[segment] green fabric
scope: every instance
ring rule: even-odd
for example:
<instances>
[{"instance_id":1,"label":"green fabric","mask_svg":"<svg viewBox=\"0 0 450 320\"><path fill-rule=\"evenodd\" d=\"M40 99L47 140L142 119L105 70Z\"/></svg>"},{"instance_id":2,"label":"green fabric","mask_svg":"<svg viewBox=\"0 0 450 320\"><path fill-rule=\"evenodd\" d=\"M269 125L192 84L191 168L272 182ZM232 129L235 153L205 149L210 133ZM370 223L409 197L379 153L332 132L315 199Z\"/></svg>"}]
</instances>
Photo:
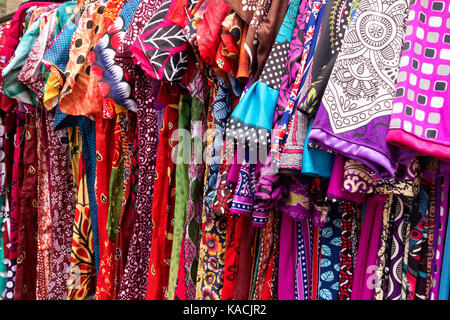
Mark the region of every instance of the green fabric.
<instances>
[{"instance_id":1,"label":"green fabric","mask_svg":"<svg viewBox=\"0 0 450 320\"><path fill-rule=\"evenodd\" d=\"M33 22L22 38L15 51L14 55L7 65L2 71L3 82L2 83L3 92L7 96L31 105L38 106L34 93L30 90L22 83L16 80L27 59L29 54L39 35L41 19L38 19Z\"/></svg>"},{"instance_id":2,"label":"green fabric","mask_svg":"<svg viewBox=\"0 0 450 320\"><path fill-rule=\"evenodd\" d=\"M191 140L183 136L183 128L185 133L190 133L190 125L191 97L187 96L181 96L180 100L178 126L178 142L176 150L176 174L175 179L176 190L175 197L174 220L173 240L170 265L168 291L168 299L173 301L177 281L182 240L185 222L188 210L189 190L189 179L188 168L190 160Z\"/></svg>"}]
</instances>

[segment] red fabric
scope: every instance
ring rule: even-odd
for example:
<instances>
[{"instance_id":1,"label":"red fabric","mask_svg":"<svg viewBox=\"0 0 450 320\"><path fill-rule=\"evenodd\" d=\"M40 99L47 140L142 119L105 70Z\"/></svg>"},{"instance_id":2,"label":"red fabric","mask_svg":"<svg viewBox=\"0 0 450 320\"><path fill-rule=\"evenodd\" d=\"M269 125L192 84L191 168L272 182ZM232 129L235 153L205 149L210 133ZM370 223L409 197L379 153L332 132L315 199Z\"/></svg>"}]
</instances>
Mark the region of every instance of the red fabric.
<instances>
[{"instance_id":1,"label":"red fabric","mask_svg":"<svg viewBox=\"0 0 450 320\"><path fill-rule=\"evenodd\" d=\"M98 275L95 299L107 300L114 299L113 293L114 281L114 265L112 264L115 251L115 244L110 241L107 234L106 229L109 205L109 188L112 164L114 140L114 134L115 118L111 119L105 119L99 114L95 118L96 134L96 147L97 151L96 164L96 194L98 210L98 226L99 240L100 262L100 267Z\"/></svg>"},{"instance_id":2,"label":"red fabric","mask_svg":"<svg viewBox=\"0 0 450 320\"><path fill-rule=\"evenodd\" d=\"M249 296L251 280L252 264L252 258L255 254L254 253L254 249L255 227L252 226L252 221L250 217L243 216L239 219L242 219L241 242L239 259L238 266L236 283L236 287L234 297L237 300L248 300Z\"/></svg>"},{"instance_id":3,"label":"red fabric","mask_svg":"<svg viewBox=\"0 0 450 320\"><path fill-rule=\"evenodd\" d=\"M320 230L318 226L317 225L314 229L314 234L313 253L312 274L312 300L317 300L318 286L319 264L320 259L319 240L319 234Z\"/></svg>"},{"instance_id":4,"label":"red fabric","mask_svg":"<svg viewBox=\"0 0 450 320\"><path fill-rule=\"evenodd\" d=\"M4 160L5 164L5 168L13 168L14 146L14 136L16 128L16 116L14 111L6 113L4 118L5 124L4 148L5 158ZM8 245L10 241L8 236L8 232L3 232L3 244L4 254L5 258L9 257L9 250ZM5 170L5 179L4 186L11 186L12 178L12 170ZM6 196L10 205L11 203L11 188L6 188Z\"/></svg>"},{"instance_id":5,"label":"red fabric","mask_svg":"<svg viewBox=\"0 0 450 320\"><path fill-rule=\"evenodd\" d=\"M17 222L19 227L18 238L18 255L14 299L17 300L36 300L36 292L37 240L36 236L37 232L37 209L38 205L37 198L37 193L38 177L37 170L38 166L37 153L37 133L35 116L32 112L28 112L25 119L24 150L23 156L24 174L22 190L20 202L21 202L20 211Z\"/></svg>"},{"instance_id":6,"label":"red fabric","mask_svg":"<svg viewBox=\"0 0 450 320\"><path fill-rule=\"evenodd\" d=\"M271 258L270 258L268 267L267 267L265 279L261 297L261 300L271 300L272 298L272 290L271 288L273 284L272 282L273 274L272 276L273 271L273 267L274 257L273 253L274 251L272 250Z\"/></svg>"},{"instance_id":7,"label":"red fabric","mask_svg":"<svg viewBox=\"0 0 450 320\"><path fill-rule=\"evenodd\" d=\"M122 209L120 221L119 234L116 243L115 266L116 270L115 279L115 283L122 283L123 276L127 260L129 245L132 235L135 217L137 186L138 170L139 170L137 157L138 151L137 125L132 136L130 133L130 140L133 141L133 155L131 158L130 177L130 181L127 186L126 197L127 200L125 205ZM115 289L117 292L117 285ZM117 295L116 291L115 295Z\"/></svg>"},{"instance_id":8,"label":"red fabric","mask_svg":"<svg viewBox=\"0 0 450 320\"><path fill-rule=\"evenodd\" d=\"M173 226L170 220L170 210L173 215L173 203L175 196L174 188L175 184L174 173L175 171L171 156L171 150L175 147L175 143L171 138L173 131L177 129L178 117L178 110L168 106L166 108L158 144L157 160L156 165L156 175L154 187L152 215L153 219L153 225L152 244L150 254L146 299L149 300L162 300L167 293L167 289L170 266L168 262L171 256L172 234L170 230Z\"/></svg>"},{"instance_id":9,"label":"red fabric","mask_svg":"<svg viewBox=\"0 0 450 320\"><path fill-rule=\"evenodd\" d=\"M168 14L167 18L175 24L183 28L187 25L189 21L187 15L186 16L187 9L185 10L187 6L187 0L175 0L173 6Z\"/></svg>"},{"instance_id":10,"label":"red fabric","mask_svg":"<svg viewBox=\"0 0 450 320\"><path fill-rule=\"evenodd\" d=\"M220 43L220 31L222 27L222 23L230 10L229 6L225 2L224 0L209 0L208 7L202 19L198 22L197 30L198 36L197 42L200 55L205 63L211 66L216 66L215 59Z\"/></svg>"},{"instance_id":11,"label":"red fabric","mask_svg":"<svg viewBox=\"0 0 450 320\"><path fill-rule=\"evenodd\" d=\"M239 216L237 219L233 218L228 218L227 229L227 239L225 252L224 273L221 300L233 300L237 277L236 278L237 266L239 260L240 244L241 243L240 239L242 232L242 220Z\"/></svg>"}]
</instances>

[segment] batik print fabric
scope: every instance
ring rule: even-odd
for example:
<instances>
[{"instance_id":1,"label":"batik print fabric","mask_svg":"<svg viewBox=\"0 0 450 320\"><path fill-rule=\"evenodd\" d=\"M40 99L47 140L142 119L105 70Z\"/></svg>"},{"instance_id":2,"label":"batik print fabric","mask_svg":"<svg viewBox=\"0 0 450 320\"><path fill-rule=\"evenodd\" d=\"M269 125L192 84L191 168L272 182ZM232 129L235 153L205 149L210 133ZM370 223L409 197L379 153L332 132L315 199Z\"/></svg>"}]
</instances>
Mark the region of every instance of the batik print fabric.
<instances>
[{"instance_id":1,"label":"batik print fabric","mask_svg":"<svg viewBox=\"0 0 450 320\"><path fill-rule=\"evenodd\" d=\"M379 176L372 170L359 161L350 159L346 159L344 165L344 175L343 190L351 193L368 194L395 194L413 197L418 193L420 182L420 167L418 159L414 158L408 165L399 165L396 175L391 179L379 179Z\"/></svg>"},{"instance_id":2,"label":"batik print fabric","mask_svg":"<svg viewBox=\"0 0 450 320\"><path fill-rule=\"evenodd\" d=\"M42 17L40 27L40 31L35 43L31 49L23 67L18 75L17 79L28 87L28 90L34 94L37 101L42 101L44 85L45 85L42 75L42 67L41 62L43 54L49 46L52 40L56 24L56 8L47 15Z\"/></svg>"},{"instance_id":3,"label":"batik print fabric","mask_svg":"<svg viewBox=\"0 0 450 320\"><path fill-rule=\"evenodd\" d=\"M211 106L212 112L208 116L212 118L214 123L214 134L209 155L209 165L207 179L207 183L205 187L205 192L204 199L206 214L209 215L212 211L212 204L215 198L217 192L218 182L218 176L221 160L221 153L224 142L225 130L226 122L230 115L231 109L231 90L223 79L219 78L217 91Z\"/></svg>"},{"instance_id":4,"label":"batik print fabric","mask_svg":"<svg viewBox=\"0 0 450 320\"><path fill-rule=\"evenodd\" d=\"M12 300L14 296L15 284L15 276L17 268L18 252L18 233L19 229L18 218L20 210L20 200L23 181L23 147L23 142L25 119L25 112L22 104L20 102L19 108L16 112L16 133L14 137L14 145L15 147L13 157L13 163L11 183L11 198L10 221L10 232L8 241L8 261L9 259L7 287L5 296L7 300Z\"/></svg>"},{"instance_id":5,"label":"batik print fabric","mask_svg":"<svg viewBox=\"0 0 450 320\"><path fill-rule=\"evenodd\" d=\"M38 227L37 224L37 207L38 209L37 194L38 173L37 166L37 133L35 123L36 109L30 106L26 105L26 110L23 140L24 147L23 152L23 184L21 192L20 205L20 214L17 221L20 226L18 231L17 264L15 288L14 298L20 300L36 300L36 288L37 240L36 235ZM30 270L26 270L26 266L30 266Z\"/></svg>"},{"instance_id":6,"label":"batik print fabric","mask_svg":"<svg viewBox=\"0 0 450 320\"><path fill-rule=\"evenodd\" d=\"M274 253L273 251L274 249L275 235L279 227L280 216L274 212L269 215L269 219L267 225L262 229L260 246L260 250L259 259L256 271L255 270L256 275L255 276L253 293L251 298L255 300L260 300L264 299L263 294L263 290L267 273L270 272L270 263Z\"/></svg>"},{"instance_id":7,"label":"batik print fabric","mask_svg":"<svg viewBox=\"0 0 450 320\"><path fill-rule=\"evenodd\" d=\"M393 195L389 195L385 203L383 212L382 225L381 236L379 240L379 248L377 254L377 268L375 272L376 278L374 286L374 300L383 300L385 286L384 283L385 279L384 274L386 269L387 261L387 257L389 253L390 249L389 237L392 224L391 213L391 208L393 199Z\"/></svg>"},{"instance_id":8,"label":"batik print fabric","mask_svg":"<svg viewBox=\"0 0 450 320\"><path fill-rule=\"evenodd\" d=\"M170 199L176 196L170 192L175 191L171 188L174 178L174 165L172 160L171 153L176 144L173 138L173 132L177 129L178 111L169 105L166 109L163 125L158 146L158 150L156 166L155 170L154 201L152 205L152 216L153 226L151 244L148 267L148 278L146 286L146 294L145 298L150 300L157 299L167 299L168 291L167 287L170 268L170 250L165 247L171 247L173 238L170 228L172 224L169 213L171 200Z\"/></svg>"},{"instance_id":9,"label":"batik print fabric","mask_svg":"<svg viewBox=\"0 0 450 320\"><path fill-rule=\"evenodd\" d=\"M37 156L38 164L37 168L38 172L38 192L37 199L38 203L37 226L37 269L36 292L36 300L46 300L47 298L51 272L51 244L52 222L50 202L49 174L46 153L43 141L43 135L46 135L46 129L45 122L42 121L40 117L36 117L37 143Z\"/></svg>"},{"instance_id":10,"label":"batik print fabric","mask_svg":"<svg viewBox=\"0 0 450 320\"><path fill-rule=\"evenodd\" d=\"M405 19L408 11L408 2L399 0L394 7L390 2L362 0L348 30L345 34L342 45L311 131L309 137L310 141L329 150L334 151L353 159L361 161L383 178L394 177L396 168L396 158L395 149L386 143L387 128L392 110L392 102L395 91L396 72L399 66L403 40ZM402 154L403 162L407 158L411 159L409 154ZM358 75L363 74L367 76L362 80ZM378 61L375 64L368 61Z\"/></svg>"},{"instance_id":11,"label":"batik print fabric","mask_svg":"<svg viewBox=\"0 0 450 320\"><path fill-rule=\"evenodd\" d=\"M32 105L36 105L35 95L27 89L27 88L23 83L16 81L17 78L21 70L32 47L36 41L39 34L41 20L39 19L32 23L32 24L27 30L15 51L14 57L9 61L7 66L2 71L2 85L3 93L7 96Z\"/></svg>"},{"instance_id":12,"label":"batik print fabric","mask_svg":"<svg viewBox=\"0 0 450 320\"><path fill-rule=\"evenodd\" d=\"M326 219L325 225L321 231L321 238L320 242L321 244L320 267L318 300L337 300L339 289L340 259L341 239L340 235L341 227L341 219L340 214L341 212L339 206L335 204L331 209Z\"/></svg>"},{"instance_id":13,"label":"batik print fabric","mask_svg":"<svg viewBox=\"0 0 450 320\"><path fill-rule=\"evenodd\" d=\"M288 73L290 84L283 79L281 84L277 107L273 121L273 128L272 132L270 154L266 161L265 165L258 183L257 197L267 202L265 206L270 206L272 202L272 197L277 194L280 195L277 187L283 183L277 181L279 176L275 175L278 171L281 157L288 134L292 125L291 117L295 112L294 108L295 102L301 88L301 83L306 62L320 9L323 3L318 1L314 4L308 2L308 6L301 6L299 9L299 14L297 18L297 24L293 34L298 36L293 39L290 49L290 53L296 52L293 56L300 55L299 59L294 61L290 60L286 63L286 69L284 73ZM286 101L282 102L283 97Z\"/></svg>"},{"instance_id":14,"label":"batik print fabric","mask_svg":"<svg viewBox=\"0 0 450 320\"><path fill-rule=\"evenodd\" d=\"M409 246L407 261L403 266L403 273L406 280L406 286L404 294L406 300L424 299L422 292L421 294L422 288L417 285L421 282L420 278L426 277L426 265L425 263L428 233L427 214L428 214L429 196L422 186L419 194L414 198L411 213L409 217L409 222L410 226L408 247Z\"/></svg>"},{"instance_id":15,"label":"batik print fabric","mask_svg":"<svg viewBox=\"0 0 450 320\"><path fill-rule=\"evenodd\" d=\"M212 205L217 193L217 189L220 178L218 176L221 160L221 153L224 142L225 126L231 110L231 94L230 89L223 79L219 77L218 87L210 107L210 112L208 112L208 126L211 136L207 138L208 165L205 174L205 187L203 199L204 205L202 215L202 236L200 246L199 266L198 273L196 295L196 299L203 299L220 300L223 283L225 252L225 243L227 232L227 217L218 214L212 210Z\"/></svg>"},{"instance_id":16,"label":"batik print fabric","mask_svg":"<svg viewBox=\"0 0 450 320\"><path fill-rule=\"evenodd\" d=\"M144 299L146 295L147 283L141 280L146 277L149 270L149 260L152 241L152 215L147 214L153 211L153 191L155 187L155 182L158 176L156 173L156 152L159 148L157 127L158 123L156 111L156 97L160 87L159 84L146 77L142 71L134 74L135 80L135 97L138 108L136 118L137 116L138 164L139 168L138 174L139 178L136 199L136 214L130 241L126 267L125 267L123 280L120 285L119 299Z\"/></svg>"},{"instance_id":17,"label":"batik print fabric","mask_svg":"<svg viewBox=\"0 0 450 320\"><path fill-rule=\"evenodd\" d=\"M220 300L224 281L225 247L225 243L227 231L227 218L223 216L219 216L214 213L207 215L203 215L202 222L202 235L200 247L199 270L197 284L196 299L201 300Z\"/></svg>"},{"instance_id":18,"label":"batik print fabric","mask_svg":"<svg viewBox=\"0 0 450 320\"><path fill-rule=\"evenodd\" d=\"M339 281L338 300L350 300L352 291L354 268L354 258L353 249L357 241L356 224L356 209L355 204L348 202L342 202L341 206L341 237L340 260Z\"/></svg>"},{"instance_id":19,"label":"batik print fabric","mask_svg":"<svg viewBox=\"0 0 450 320\"><path fill-rule=\"evenodd\" d=\"M164 0L141 0L132 18L124 36L117 50L116 54L114 58L117 63L128 72L131 72L131 69L136 69L137 66L133 64L133 59L132 54L130 49L131 45L135 42L141 31L159 8L161 4L165 2Z\"/></svg>"},{"instance_id":20,"label":"batik print fabric","mask_svg":"<svg viewBox=\"0 0 450 320\"><path fill-rule=\"evenodd\" d=\"M305 22L305 33L303 41L303 49L299 63L299 67L294 80L293 84L290 88L288 99L284 110L281 115L280 115L272 133L272 139L271 152L273 157L272 162L275 172L277 171L286 140L292 126L292 118L297 109L297 101L301 93L309 65L307 61L311 60L315 48L316 47L312 44L316 42L320 27L320 22L322 18L326 3L326 1L312 1L314 2L308 3L307 14Z\"/></svg>"},{"instance_id":21,"label":"batik print fabric","mask_svg":"<svg viewBox=\"0 0 450 320\"><path fill-rule=\"evenodd\" d=\"M132 95L133 89L128 80L130 77L121 66L116 63L114 59L115 53L120 45L131 19L130 14L135 11L138 4L137 0L132 1L128 1L123 7L122 11L116 18L114 22L100 39L98 43L91 52L89 57L92 61L92 65L89 70L95 74L103 97L103 108L102 112L104 117L108 118L114 116L115 110L115 104L122 106L136 113L136 103Z\"/></svg>"},{"instance_id":22,"label":"batik print fabric","mask_svg":"<svg viewBox=\"0 0 450 320\"><path fill-rule=\"evenodd\" d=\"M202 203L201 199L202 195L205 166L203 158L199 159L199 146L204 147L202 139L206 129L204 103L194 95L192 102L191 117L192 155L188 170L189 178L189 190L188 208L184 231L183 240L180 257L180 263L177 284L175 294L175 299L186 300L195 300L195 293L198 267L199 249L201 233L201 223Z\"/></svg>"},{"instance_id":23,"label":"batik print fabric","mask_svg":"<svg viewBox=\"0 0 450 320\"><path fill-rule=\"evenodd\" d=\"M377 259L378 241L373 241L370 239L379 239L381 234L384 206L387 196L383 195L377 195L368 199L365 208L362 228L357 251L352 290L351 300L372 300L377 276L376 275Z\"/></svg>"},{"instance_id":24,"label":"batik print fabric","mask_svg":"<svg viewBox=\"0 0 450 320\"><path fill-rule=\"evenodd\" d=\"M86 175L84 169L84 164L80 162L80 176L78 182L77 202L76 203L74 220L73 225L73 232L72 249L70 259L69 277L67 281L68 292L67 295L67 300L83 300L87 298L91 298L95 291L95 266L94 255L93 236L89 206L89 199Z\"/></svg>"},{"instance_id":25,"label":"batik print fabric","mask_svg":"<svg viewBox=\"0 0 450 320\"><path fill-rule=\"evenodd\" d=\"M48 2L43 2L39 3L35 2L29 2L21 5L13 16L10 23L9 31L7 35L7 39L6 44L2 49L1 54L5 59L8 64L15 52L16 48L20 42L20 39L23 37L26 30L24 21L28 10L32 8L44 7L52 4ZM16 101L7 97L2 91L2 101L1 99L2 110L9 111L13 110L12 108L16 105ZM3 85L3 78L2 80L2 87Z\"/></svg>"},{"instance_id":26,"label":"batik print fabric","mask_svg":"<svg viewBox=\"0 0 450 320\"><path fill-rule=\"evenodd\" d=\"M119 229L128 203L131 179L131 169L134 127L131 115L127 113L125 108L116 107L114 112L117 116L113 119L96 118L96 159L97 163L96 178L99 229L100 265L96 285L96 299L115 299L117 288L114 283L118 272L115 261L117 248L121 246L118 241Z\"/></svg>"},{"instance_id":27,"label":"batik print fabric","mask_svg":"<svg viewBox=\"0 0 450 320\"><path fill-rule=\"evenodd\" d=\"M450 158L449 148L450 142L449 134L445 117L446 108L450 97L447 88L450 71L450 39L448 35L450 28L447 18L450 4L444 1L418 2L411 5L397 81L396 90L387 140L389 143L424 154L430 155L448 162Z\"/></svg>"},{"instance_id":28,"label":"batik print fabric","mask_svg":"<svg viewBox=\"0 0 450 320\"><path fill-rule=\"evenodd\" d=\"M1 216L0 221L0 227L3 231L1 236L0 234L0 258L2 262L7 255L4 244L8 233L7 223L8 209L9 204L7 199L5 182L6 182L5 148L5 127L4 123L5 119L1 117L0 124L0 212ZM0 297L4 298L5 288L6 290L7 271L7 267L5 263L0 264Z\"/></svg>"},{"instance_id":29,"label":"batik print fabric","mask_svg":"<svg viewBox=\"0 0 450 320\"><path fill-rule=\"evenodd\" d=\"M68 267L70 263L70 255L72 243L72 237L75 206L76 199L73 172L73 168L71 164L71 158L80 154L79 143L70 150L69 143L62 138L68 136L68 128L61 128L56 132L54 131L55 119L55 109L49 112L45 112L45 118L48 147L47 156L49 168L49 184L51 192L50 204L52 209L52 236L51 273L48 291L48 299L57 300L65 300L67 297L67 281L69 276Z\"/></svg>"},{"instance_id":30,"label":"batik print fabric","mask_svg":"<svg viewBox=\"0 0 450 320\"><path fill-rule=\"evenodd\" d=\"M105 150L98 150L110 144L97 135L97 192L100 196L96 198L99 205L98 212L99 228L100 270L97 282L97 296L106 299L116 296L113 290L115 271L113 265L116 248L115 249L122 209L122 202L126 202L127 187L130 165L130 155L133 143L129 141L130 122L124 110L136 111L136 103L131 96L132 88L127 80L130 76L114 61L114 54L120 44L131 18L130 14L137 8L137 1L129 1L124 6L121 12L91 52L90 57L92 65L87 68L94 73L103 96L102 117L107 118L112 118L116 119L114 131L106 129L106 133L103 133L103 139L113 138L111 151L114 155L107 155ZM102 171L110 168L109 172Z\"/></svg>"}]
</instances>

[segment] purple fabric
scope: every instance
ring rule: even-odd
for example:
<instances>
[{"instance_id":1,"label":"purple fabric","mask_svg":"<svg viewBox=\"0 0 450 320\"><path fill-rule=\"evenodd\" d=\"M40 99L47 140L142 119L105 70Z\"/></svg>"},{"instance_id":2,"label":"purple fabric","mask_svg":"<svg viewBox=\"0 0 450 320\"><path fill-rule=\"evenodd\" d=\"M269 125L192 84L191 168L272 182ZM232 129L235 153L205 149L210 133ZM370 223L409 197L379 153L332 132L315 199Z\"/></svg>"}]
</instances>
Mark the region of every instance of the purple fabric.
<instances>
[{"instance_id":1,"label":"purple fabric","mask_svg":"<svg viewBox=\"0 0 450 320\"><path fill-rule=\"evenodd\" d=\"M344 164L345 158L339 155L336 155L335 158L327 192L327 196L328 200L337 201L351 201L357 203L362 203L365 197L364 193L352 193L347 191L343 189L344 173Z\"/></svg>"},{"instance_id":2,"label":"purple fabric","mask_svg":"<svg viewBox=\"0 0 450 320\"><path fill-rule=\"evenodd\" d=\"M388 145L386 139L390 116L385 116L379 117L365 126L339 134L334 133L329 122L327 113L321 104L309 136L310 142L324 147L329 150L335 152L352 159L357 160L366 165L378 174L381 178L388 179L394 177L398 166L394 157L395 151L395 147Z\"/></svg>"},{"instance_id":3,"label":"purple fabric","mask_svg":"<svg viewBox=\"0 0 450 320\"><path fill-rule=\"evenodd\" d=\"M377 195L367 200L362 224L361 235L358 249L357 258L354 274L352 293L351 300L372 300L374 289L371 284L370 278L375 276L378 247L378 241L373 241L380 239L382 226L384 203L387 198L387 195Z\"/></svg>"},{"instance_id":4,"label":"purple fabric","mask_svg":"<svg viewBox=\"0 0 450 320\"><path fill-rule=\"evenodd\" d=\"M310 208L311 204L308 198L308 185L307 181L302 181L305 179L296 179L295 183L291 184L289 188L289 198L279 206L279 210L285 214L289 215L295 220L300 221L312 217L312 211Z\"/></svg>"},{"instance_id":5,"label":"purple fabric","mask_svg":"<svg viewBox=\"0 0 450 320\"><path fill-rule=\"evenodd\" d=\"M304 47L304 35L306 26L307 12L308 12L307 7L308 1L301 1L290 45L284 72L282 76L277 104L273 122L275 128L275 124L277 124L283 113L289 99L289 96L298 72L300 66L302 54Z\"/></svg>"},{"instance_id":6,"label":"purple fabric","mask_svg":"<svg viewBox=\"0 0 450 320\"><path fill-rule=\"evenodd\" d=\"M289 215L282 215L281 219L280 242L279 259L278 282L278 300L295 300L295 267L296 259L295 254L296 250L294 245L295 243L295 222Z\"/></svg>"},{"instance_id":7,"label":"purple fabric","mask_svg":"<svg viewBox=\"0 0 450 320\"><path fill-rule=\"evenodd\" d=\"M393 6L391 2L385 1L361 0L351 24L345 34L338 57L334 66L316 117L309 136L310 142L349 158L357 160L365 164L382 178L394 177L399 162L405 164L410 163L415 153L410 151L401 151L386 142L392 108L392 103L395 93L395 79L392 75L398 68L400 61L404 30L408 9L408 0L397 0ZM365 40L372 37L367 34L376 30L379 41ZM379 24L384 24L384 28L373 27Z\"/></svg>"}]
</instances>

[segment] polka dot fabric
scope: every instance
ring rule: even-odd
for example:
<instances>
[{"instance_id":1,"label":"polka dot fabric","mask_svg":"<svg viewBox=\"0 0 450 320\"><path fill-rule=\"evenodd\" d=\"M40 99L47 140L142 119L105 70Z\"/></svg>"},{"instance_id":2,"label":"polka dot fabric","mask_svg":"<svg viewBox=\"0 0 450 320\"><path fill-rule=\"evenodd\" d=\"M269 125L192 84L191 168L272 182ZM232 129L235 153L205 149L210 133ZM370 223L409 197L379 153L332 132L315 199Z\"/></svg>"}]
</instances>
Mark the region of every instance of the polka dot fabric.
<instances>
[{"instance_id":1,"label":"polka dot fabric","mask_svg":"<svg viewBox=\"0 0 450 320\"><path fill-rule=\"evenodd\" d=\"M278 92L280 88L281 78L282 77L289 48L290 42L284 42L282 43L276 42L273 47L267 61L264 69L261 75L260 81L267 84Z\"/></svg>"},{"instance_id":2,"label":"polka dot fabric","mask_svg":"<svg viewBox=\"0 0 450 320\"><path fill-rule=\"evenodd\" d=\"M73 35L72 40L69 58L66 68L65 75L66 80L60 94L60 108L63 113L74 115L91 115L102 112L103 100L103 96L94 74L90 72L90 68L88 68L95 58L93 49L108 29L114 22L122 7L124 0L118 1L110 1L105 4L99 1L88 5L80 19L77 29Z\"/></svg>"}]
</instances>

